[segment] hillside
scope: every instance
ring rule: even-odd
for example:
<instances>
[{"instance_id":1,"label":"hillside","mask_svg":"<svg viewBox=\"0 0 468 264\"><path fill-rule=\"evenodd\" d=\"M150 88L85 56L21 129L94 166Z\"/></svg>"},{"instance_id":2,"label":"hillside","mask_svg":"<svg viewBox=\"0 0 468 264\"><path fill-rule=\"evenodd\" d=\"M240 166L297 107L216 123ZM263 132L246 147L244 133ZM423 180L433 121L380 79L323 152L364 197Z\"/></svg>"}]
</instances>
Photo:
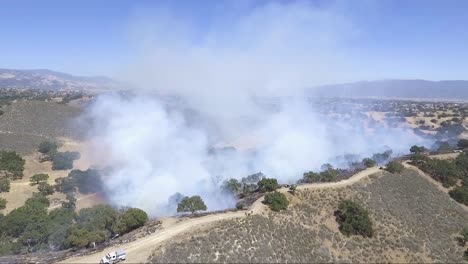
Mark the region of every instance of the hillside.
<instances>
[{"instance_id":1,"label":"hillside","mask_svg":"<svg viewBox=\"0 0 468 264\"><path fill-rule=\"evenodd\" d=\"M153 263L173 263L188 262L195 263L228 262L243 263L247 262L280 263L286 262L299 263L326 262L358 262L362 263L383 262L401 263L406 262L462 262L463 248L458 246L455 237L468 220L468 213L444 193L439 191L429 182L412 170L407 170L401 175L386 173L373 175L370 179L351 186L328 190L314 189L299 192L294 196L288 196L292 206L283 212L249 216L245 218L227 220L181 235L156 249L149 261ZM364 205L368 209L375 224L375 235L371 238L364 238L357 236L347 237L340 233L333 215L341 199L352 199Z\"/></svg>"},{"instance_id":2,"label":"hillside","mask_svg":"<svg viewBox=\"0 0 468 264\"><path fill-rule=\"evenodd\" d=\"M408 98L419 99L454 99L458 100L463 99L468 99L468 81L463 80L430 81L426 80L381 80L377 81L365 81L341 84L325 85L309 89L309 94L313 96L338 97L369 97L392 98L396 98L403 99Z\"/></svg>"},{"instance_id":3,"label":"hillside","mask_svg":"<svg viewBox=\"0 0 468 264\"><path fill-rule=\"evenodd\" d=\"M35 150L40 142L49 139L54 139L58 137L77 137L79 131L72 121L79 116L83 109L65 104L60 104L53 102L29 101L18 101L2 107L3 115L0 115L0 149L5 150L13 150L23 154L27 154Z\"/></svg>"},{"instance_id":4,"label":"hillside","mask_svg":"<svg viewBox=\"0 0 468 264\"><path fill-rule=\"evenodd\" d=\"M36 89L49 90L104 90L118 87L120 85L115 81L106 77L98 76L90 77L76 76L64 73L41 69L37 70L0 69L0 88Z\"/></svg>"}]
</instances>

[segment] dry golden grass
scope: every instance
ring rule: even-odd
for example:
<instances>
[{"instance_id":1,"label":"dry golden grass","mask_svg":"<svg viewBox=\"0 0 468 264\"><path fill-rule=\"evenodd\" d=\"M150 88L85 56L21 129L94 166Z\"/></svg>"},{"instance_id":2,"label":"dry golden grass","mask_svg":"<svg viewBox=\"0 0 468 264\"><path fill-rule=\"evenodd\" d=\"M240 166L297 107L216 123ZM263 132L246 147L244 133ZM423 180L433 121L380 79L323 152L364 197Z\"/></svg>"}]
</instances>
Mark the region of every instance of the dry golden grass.
<instances>
[{"instance_id":1,"label":"dry golden grass","mask_svg":"<svg viewBox=\"0 0 468 264\"><path fill-rule=\"evenodd\" d=\"M265 216L256 215L241 219L224 221L208 227L203 230L182 235L168 243L157 248L149 260L150 262L302 262L461 262L463 253L453 238L468 221L468 213L461 208L444 193L438 190L424 178L413 171L406 170L402 175L383 174L351 186L336 189L310 190L299 191L289 209L280 213L271 213ZM341 199L352 199L362 204L367 208L374 223L375 235L371 238L363 238L358 236L346 237L339 232L333 213Z\"/></svg>"},{"instance_id":2,"label":"dry golden grass","mask_svg":"<svg viewBox=\"0 0 468 264\"><path fill-rule=\"evenodd\" d=\"M26 160L23 179L19 180L11 181L11 185L10 192L4 193L0 193L0 197L7 200L6 208L0 212L5 214L10 212L10 211L23 205L28 198L32 197L33 193L38 191L36 186L31 186L29 179L35 174L44 173L49 175L48 183L54 185L57 178L67 176L70 170L63 170L57 171L51 169L52 165L51 161L43 162L39 162L40 155L38 153L34 153L22 157ZM79 193L76 195L77 201L77 210L106 202L103 196L98 194L90 195L84 195ZM76 151L81 152L86 148L86 144L66 138L60 138L61 145L60 151ZM61 201L65 201L65 194L56 192L48 198L51 200L50 209L59 207L61 205ZM81 157L80 159L74 162L74 169L86 170L91 165L85 157Z\"/></svg>"}]
</instances>

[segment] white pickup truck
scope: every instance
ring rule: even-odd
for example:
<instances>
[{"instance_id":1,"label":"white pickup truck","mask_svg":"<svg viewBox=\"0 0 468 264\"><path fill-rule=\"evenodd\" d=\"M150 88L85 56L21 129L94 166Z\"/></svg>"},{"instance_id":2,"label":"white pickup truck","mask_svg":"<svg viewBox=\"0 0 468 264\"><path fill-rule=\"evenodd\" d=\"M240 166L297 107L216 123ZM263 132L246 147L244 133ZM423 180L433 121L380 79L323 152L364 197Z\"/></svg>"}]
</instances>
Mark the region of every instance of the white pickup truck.
<instances>
[{"instance_id":1,"label":"white pickup truck","mask_svg":"<svg viewBox=\"0 0 468 264\"><path fill-rule=\"evenodd\" d=\"M123 249L119 249L116 251L107 253L100 261L100 264L111 264L118 263L118 262L126 260L126 254Z\"/></svg>"}]
</instances>

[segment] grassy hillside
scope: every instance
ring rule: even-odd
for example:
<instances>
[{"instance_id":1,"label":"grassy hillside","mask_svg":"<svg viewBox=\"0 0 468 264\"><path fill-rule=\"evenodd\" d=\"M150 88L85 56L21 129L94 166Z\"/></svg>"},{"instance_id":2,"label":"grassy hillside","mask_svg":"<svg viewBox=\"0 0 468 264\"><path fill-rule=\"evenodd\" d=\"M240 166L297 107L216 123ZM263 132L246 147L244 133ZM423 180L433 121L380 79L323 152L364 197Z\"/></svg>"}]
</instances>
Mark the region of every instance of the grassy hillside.
<instances>
[{"instance_id":1,"label":"grassy hillside","mask_svg":"<svg viewBox=\"0 0 468 264\"><path fill-rule=\"evenodd\" d=\"M78 132L73 126L72 120L79 115L82 110L80 108L53 102L29 101L18 101L2 107L3 115L0 115L0 149L7 150L14 150L22 154L27 154L34 150L40 142L46 139L54 139L58 137L78 137Z\"/></svg>"},{"instance_id":2,"label":"grassy hillside","mask_svg":"<svg viewBox=\"0 0 468 264\"><path fill-rule=\"evenodd\" d=\"M288 196L292 204L287 211L261 216L251 216L241 220L225 221L195 233L182 236L170 243L156 249L150 261L162 263L175 262L332 262L462 262L463 248L457 245L455 237L468 221L468 213L444 193L439 191L425 179L410 170L400 175L385 173L381 176L375 175L372 180L349 187L329 190L312 190L299 192L294 196ZM369 210L370 216L374 223L375 235L371 238L364 238L357 236L347 237L340 233L333 214L341 199L353 199Z\"/></svg>"}]
</instances>

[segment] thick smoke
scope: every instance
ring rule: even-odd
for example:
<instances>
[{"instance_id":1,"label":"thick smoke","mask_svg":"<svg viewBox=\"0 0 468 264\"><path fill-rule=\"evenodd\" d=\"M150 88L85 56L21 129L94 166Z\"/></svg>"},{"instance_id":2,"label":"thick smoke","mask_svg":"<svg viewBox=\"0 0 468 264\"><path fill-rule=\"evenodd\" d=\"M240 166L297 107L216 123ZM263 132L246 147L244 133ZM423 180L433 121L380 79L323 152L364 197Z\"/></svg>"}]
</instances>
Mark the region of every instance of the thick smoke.
<instances>
[{"instance_id":1,"label":"thick smoke","mask_svg":"<svg viewBox=\"0 0 468 264\"><path fill-rule=\"evenodd\" d=\"M222 181L228 178L241 178L260 171L270 177L278 178L280 182L295 182L306 171L319 169L322 164L328 162L338 166L347 166L338 157L347 154L357 154L361 158L370 156L388 146L396 152L405 151L420 139L409 130L398 128L369 128L358 118L335 120L319 114L303 94L303 89L313 85L333 81L334 72L345 72L347 65L341 54L340 43L346 42L355 30L350 21L329 9L319 9L304 3L258 5L247 14L234 16L227 22L216 24L207 32L194 32L190 27L166 14L134 22L133 38L143 40L137 45L142 54L125 72L125 78L143 88L130 96L104 95L97 98L88 111L94 125L92 136L97 139L94 154L105 156L106 164L112 166L112 172L104 179L111 201L116 204L140 207L154 215L168 213L167 204L169 197L177 192L187 195L201 195L210 210L223 209L234 205L234 199L219 192ZM234 146L236 150L223 147Z\"/></svg>"}]
</instances>

